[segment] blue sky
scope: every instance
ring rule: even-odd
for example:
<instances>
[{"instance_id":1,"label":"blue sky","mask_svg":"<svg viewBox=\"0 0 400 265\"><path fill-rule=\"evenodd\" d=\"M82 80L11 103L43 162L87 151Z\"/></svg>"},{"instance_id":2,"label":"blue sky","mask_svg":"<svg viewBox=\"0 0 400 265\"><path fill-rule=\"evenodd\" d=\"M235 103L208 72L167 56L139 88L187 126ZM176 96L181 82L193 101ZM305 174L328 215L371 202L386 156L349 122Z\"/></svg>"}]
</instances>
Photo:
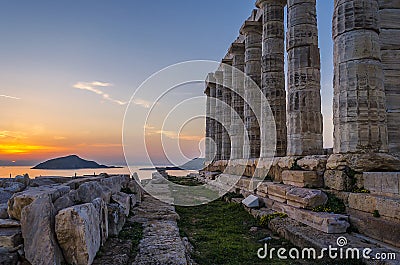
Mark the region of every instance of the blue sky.
<instances>
[{"instance_id":1,"label":"blue sky","mask_svg":"<svg viewBox=\"0 0 400 265\"><path fill-rule=\"evenodd\" d=\"M189 60L220 60L225 54L231 42L236 39L240 27L254 7L254 1L222 0L185 1L177 0L167 1L155 0L151 1L119 0L50 1L46 0L28 1L15 0L0 2L0 81L0 95L7 95L18 99L0 97L0 132L16 142L45 147L66 146L87 147L81 148L83 153L105 162L119 162L123 159L120 152L121 125L125 106L114 103L128 101L134 90L153 73L172 64ZM331 23L334 0L318 0L318 13L322 68L322 94L326 128L326 146L332 146L331 134L332 76L332 54ZM90 83L95 81L111 85L100 87L113 101L90 92L77 89L82 82ZM34 159L29 154L14 156L0 151L0 160L14 159ZM45 152L36 156L38 160L50 155ZM74 151L62 149L61 154Z\"/></svg>"}]
</instances>

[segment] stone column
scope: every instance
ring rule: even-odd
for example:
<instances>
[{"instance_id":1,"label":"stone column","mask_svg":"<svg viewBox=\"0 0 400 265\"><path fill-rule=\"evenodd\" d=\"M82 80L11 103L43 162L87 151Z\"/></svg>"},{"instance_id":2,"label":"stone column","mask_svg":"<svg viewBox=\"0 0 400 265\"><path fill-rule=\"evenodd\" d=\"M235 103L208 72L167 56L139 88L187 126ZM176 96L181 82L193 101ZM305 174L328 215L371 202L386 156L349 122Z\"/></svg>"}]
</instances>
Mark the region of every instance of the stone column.
<instances>
[{"instance_id":1,"label":"stone column","mask_svg":"<svg viewBox=\"0 0 400 265\"><path fill-rule=\"evenodd\" d=\"M231 155L231 141L230 137L231 115L231 108L226 106L231 106L232 96L232 59L222 59L223 79L223 89L222 94L223 102L226 104L222 111L223 119L222 117L223 124L223 128L224 128L222 136L222 151L221 156L222 154L221 160L229 160Z\"/></svg>"},{"instance_id":2,"label":"stone column","mask_svg":"<svg viewBox=\"0 0 400 265\"><path fill-rule=\"evenodd\" d=\"M400 25L399 21L400 15L400 1L395 1L379 0L380 29L381 57L384 74L384 83L386 98L387 119L389 152L400 155L400 139L399 135L400 129L400 87L399 83L400 77Z\"/></svg>"},{"instance_id":3,"label":"stone column","mask_svg":"<svg viewBox=\"0 0 400 265\"><path fill-rule=\"evenodd\" d=\"M335 0L335 8L333 20L334 60L335 71L334 82L334 153L343 153L387 152L388 148L387 141L386 108L382 65L380 60L381 56L381 48L379 40L378 0Z\"/></svg>"},{"instance_id":4,"label":"stone column","mask_svg":"<svg viewBox=\"0 0 400 265\"><path fill-rule=\"evenodd\" d=\"M245 72L246 76L245 81L245 104L244 111L246 132L248 135L249 142L245 141L243 152L245 158L260 158L260 129L259 122L256 117L260 117L261 105L261 100L259 97L260 93L259 91L261 83L261 67L262 45L262 23L255 21L246 21L241 30L241 34L245 36ZM249 104L254 105L254 109L249 108Z\"/></svg>"},{"instance_id":5,"label":"stone column","mask_svg":"<svg viewBox=\"0 0 400 265\"><path fill-rule=\"evenodd\" d=\"M216 150L215 161L218 161L222 159L222 137L223 133L222 118L223 114L222 112L223 90L223 73L221 70L217 70L214 75L216 83L216 101L215 106L216 104L215 113L216 119L215 123L215 127L216 137L215 136L216 144Z\"/></svg>"},{"instance_id":6,"label":"stone column","mask_svg":"<svg viewBox=\"0 0 400 265\"><path fill-rule=\"evenodd\" d=\"M232 90L233 88L232 99L231 132L231 159L239 159L243 158L244 130L244 87L244 78L245 56L245 47L244 43L233 43L230 48L229 52L233 56L232 67Z\"/></svg>"},{"instance_id":7,"label":"stone column","mask_svg":"<svg viewBox=\"0 0 400 265\"><path fill-rule=\"evenodd\" d=\"M286 4L286 0L258 0L256 5L263 10L263 38L262 61L262 91L267 99L275 120L276 128L276 156L286 156L287 146L286 106L285 76L284 61L285 48L284 41L285 36L284 13L284 8ZM261 144L261 156L267 153L272 153L267 150L263 150L266 146L265 142L269 138L262 135ZM261 130L267 132L269 125L267 121L262 121ZM260 108L266 109L265 105Z\"/></svg>"},{"instance_id":8,"label":"stone column","mask_svg":"<svg viewBox=\"0 0 400 265\"><path fill-rule=\"evenodd\" d=\"M320 77L320 52L318 46L318 36L316 6L316 0L290 0L288 3L288 25L287 40L288 64L288 142L287 155L292 156L323 154L323 138L322 134L323 126L323 120L321 112Z\"/></svg>"},{"instance_id":9,"label":"stone column","mask_svg":"<svg viewBox=\"0 0 400 265\"><path fill-rule=\"evenodd\" d=\"M206 148L205 153L206 151L206 162L210 162L214 160L215 150L215 119L215 107L216 88L214 74L210 73L207 77L206 84L207 88L206 89L207 99L206 122L206 143L205 141Z\"/></svg>"}]
</instances>

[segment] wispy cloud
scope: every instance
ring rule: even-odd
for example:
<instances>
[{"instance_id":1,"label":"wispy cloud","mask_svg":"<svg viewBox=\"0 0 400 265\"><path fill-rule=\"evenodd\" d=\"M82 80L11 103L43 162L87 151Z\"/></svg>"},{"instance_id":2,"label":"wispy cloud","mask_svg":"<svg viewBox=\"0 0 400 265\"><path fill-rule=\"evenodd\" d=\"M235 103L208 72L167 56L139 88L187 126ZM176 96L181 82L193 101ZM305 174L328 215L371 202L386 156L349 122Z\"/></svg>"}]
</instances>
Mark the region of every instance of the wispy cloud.
<instances>
[{"instance_id":1,"label":"wispy cloud","mask_svg":"<svg viewBox=\"0 0 400 265\"><path fill-rule=\"evenodd\" d=\"M144 126L145 130L145 135L149 136L152 135L162 135L168 138L172 139L176 139L190 141L199 141L204 138L203 137L202 135L188 135L174 131L162 130L160 130L154 127L149 125L146 125Z\"/></svg>"},{"instance_id":2,"label":"wispy cloud","mask_svg":"<svg viewBox=\"0 0 400 265\"><path fill-rule=\"evenodd\" d=\"M148 109L151 107L152 103L148 101L143 99L137 98L138 99L134 99L132 102L136 105L138 105Z\"/></svg>"},{"instance_id":3,"label":"wispy cloud","mask_svg":"<svg viewBox=\"0 0 400 265\"><path fill-rule=\"evenodd\" d=\"M5 138L20 139L26 139L28 138L25 132L15 131L10 131L2 130L4 131L0 131L0 138Z\"/></svg>"},{"instance_id":4,"label":"wispy cloud","mask_svg":"<svg viewBox=\"0 0 400 265\"><path fill-rule=\"evenodd\" d=\"M11 96L7 95L0 95L0 97L6 98L9 99L20 100L21 98Z\"/></svg>"},{"instance_id":5,"label":"wispy cloud","mask_svg":"<svg viewBox=\"0 0 400 265\"><path fill-rule=\"evenodd\" d=\"M124 105L127 103L113 98L108 94L99 89L100 88L105 87L109 87L113 86L113 84L105 82L95 81L91 82L80 82L76 83L73 87L78 89L85 90L92 92L103 97L103 99L110 101L119 105Z\"/></svg>"}]
</instances>

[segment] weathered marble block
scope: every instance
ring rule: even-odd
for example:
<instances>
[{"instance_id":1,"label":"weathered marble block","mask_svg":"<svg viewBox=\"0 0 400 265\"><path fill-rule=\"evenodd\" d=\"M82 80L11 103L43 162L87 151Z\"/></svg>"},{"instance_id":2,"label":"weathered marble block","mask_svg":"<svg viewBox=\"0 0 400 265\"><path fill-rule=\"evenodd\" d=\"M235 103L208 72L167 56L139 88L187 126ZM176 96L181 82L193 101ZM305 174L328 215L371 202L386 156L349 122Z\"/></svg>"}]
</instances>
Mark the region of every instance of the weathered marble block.
<instances>
[{"instance_id":1,"label":"weathered marble block","mask_svg":"<svg viewBox=\"0 0 400 265\"><path fill-rule=\"evenodd\" d=\"M361 211L373 214L375 210L378 210L380 215L400 220L400 198L395 198L376 195L371 194L351 193L348 200L349 206L350 208Z\"/></svg>"},{"instance_id":2,"label":"weathered marble block","mask_svg":"<svg viewBox=\"0 0 400 265\"><path fill-rule=\"evenodd\" d=\"M318 175L317 172L313 171L297 171L287 170L282 172L282 179L285 184L300 187L323 187L323 177Z\"/></svg>"},{"instance_id":3,"label":"weathered marble block","mask_svg":"<svg viewBox=\"0 0 400 265\"><path fill-rule=\"evenodd\" d=\"M388 195L398 195L400 190L400 173L396 172L364 172L363 174L364 184L364 188L370 191L375 194Z\"/></svg>"},{"instance_id":4,"label":"weathered marble block","mask_svg":"<svg viewBox=\"0 0 400 265\"><path fill-rule=\"evenodd\" d=\"M287 204L298 208L312 209L312 208L323 205L327 202L328 198L326 194L323 192L319 190L302 188L294 188L289 191L286 193Z\"/></svg>"}]
</instances>

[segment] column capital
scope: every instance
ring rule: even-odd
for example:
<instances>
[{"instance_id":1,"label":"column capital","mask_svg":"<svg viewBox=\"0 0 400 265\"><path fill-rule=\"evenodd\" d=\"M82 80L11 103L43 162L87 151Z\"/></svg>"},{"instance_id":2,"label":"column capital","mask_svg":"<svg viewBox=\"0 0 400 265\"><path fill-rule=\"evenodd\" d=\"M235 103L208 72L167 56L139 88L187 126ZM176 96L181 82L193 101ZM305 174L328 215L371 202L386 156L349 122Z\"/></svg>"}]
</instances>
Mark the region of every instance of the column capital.
<instances>
[{"instance_id":1,"label":"column capital","mask_svg":"<svg viewBox=\"0 0 400 265\"><path fill-rule=\"evenodd\" d=\"M245 44L243 43L232 43L229 49L229 53L233 55L242 54L244 54L245 50Z\"/></svg>"},{"instance_id":2,"label":"column capital","mask_svg":"<svg viewBox=\"0 0 400 265\"><path fill-rule=\"evenodd\" d=\"M245 21L245 22L242 26L240 30L240 33L244 35L249 34L247 33L253 32L258 34L262 34L262 23L258 21Z\"/></svg>"},{"instance_id":3,"label":"column capital","mask_svg":"<svg viewBox=\"0 0 400 265\"><path fill-rule=\"evenodd\" d=\"M264 8L265 4L271 4L284 6L288 3L287 2L286 0L257 0L255 4L257 8Z\"/></svg>"}]
</instances>

